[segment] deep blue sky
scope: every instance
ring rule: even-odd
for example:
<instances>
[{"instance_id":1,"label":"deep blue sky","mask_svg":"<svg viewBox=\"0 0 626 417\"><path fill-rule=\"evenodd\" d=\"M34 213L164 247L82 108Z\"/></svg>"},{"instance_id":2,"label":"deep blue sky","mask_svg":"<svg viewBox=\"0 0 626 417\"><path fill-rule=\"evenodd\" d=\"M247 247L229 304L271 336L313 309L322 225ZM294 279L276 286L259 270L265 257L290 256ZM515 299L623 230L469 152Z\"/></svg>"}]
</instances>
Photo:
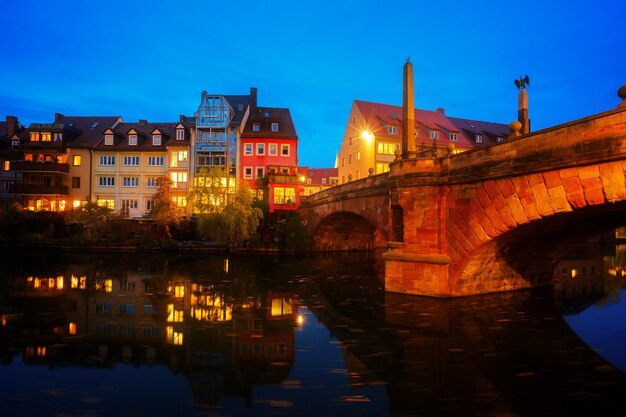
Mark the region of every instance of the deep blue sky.
<instances>
[{"instance_id":1,"label":"deep blue sky","mask_svg":"<svg viewBox=\"0 0 626 417\"><path fill-rule=\"evenodd\" d=\"M620 102L615 91L626 82L626 30L623 25L626 8L625 0L565 1L441 1L403 0L265 1L57 0L11 0L2 5L2 64L0 68L0 116L16 115L23 124L52 121L54 111L69 115L121 115L125 121L177 121L179 114L192 115L199 103L201 90L222 94L248 94L251 86L258 88L260 106L289 107L299 136L299 164L317 167L333 166L353 99L402 105L402 67L408 55L414 65L415 107L431 110L442 107L452 116L508 123L517 116L517 90L512 81L521 75L530 75L529 109L533 131L613 108Z\"/></svg>"}]
</instances>

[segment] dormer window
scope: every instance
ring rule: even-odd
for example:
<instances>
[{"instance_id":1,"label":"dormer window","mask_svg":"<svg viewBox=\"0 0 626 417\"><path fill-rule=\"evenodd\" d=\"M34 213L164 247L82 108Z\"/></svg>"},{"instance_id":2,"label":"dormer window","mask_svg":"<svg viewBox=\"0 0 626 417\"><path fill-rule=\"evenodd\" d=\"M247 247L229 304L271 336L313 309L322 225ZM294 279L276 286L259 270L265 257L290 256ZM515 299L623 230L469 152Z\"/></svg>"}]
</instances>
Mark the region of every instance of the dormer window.
<instances>
[{"instance_id":1,"label":"dormer window","mask_svg":"<svg viewBox=\"0 0 626 417\"><path fill-rule=\"evenodd\" d=\"M449 137L450 141L457 141L458 139L458 134L454 132L450 132L450 133Z\"/></svg>"},{"instance_id":2,"label":"dormer window","mask_svg":"<svg viewBox=\"0 0 626 417\"><path fill-rule=\"evenodd\" d=\"M483 136L481 135L476 135L475 138L476 143L483 143Z\"/></svg>"},{"instance_id":3,"label":"dormer window","mask_svg":"<svg viewBox=\"0 0 626 417\"><path fill-rule=\"evenodd\" d=\"M137 144L137 135L135 134L130 134L128 137L128 142L129 146L136 146Z\"/></svg>"},{"instance_id":4,"label":"dormer window","mask_svg":"<svg viewBox=\"0 0 626 417\"><path fill-rule=\"evenodd\" d=\"M260 124L258 123L253 123L253 131L258 132L260 129Z\"/></svg>"},{"instance_id":5,"label":"dormer window","mask_svg":"<svg viewBox=\"0 0 626 417\"><path fill-rule=\"evenodd\" d=\"M54 140L55 142L59 142L62 141L62 133L58 132L55 132L53 135Z\"/></svg>"},{"instance_id":6,"label":"dormer window","mask_svg":"<svg viewBox=\"0 0 626 417\"><path fill-rule=\"evenodd\" d=\"M274 132L278 132L279 128L279 127L278 123L271 123L271 131Z\"/></svg>"},{"instance_id":7,"label":"dormer window","mask_svg":"<svg viewBox=\"0 0 626 417\"><path fill-rule=\"evenodd\" d=\"M387 127L387 133L390 134L394 135L397 134L397 127L395 126L390 125L388 126Z\"/></svg>"},{"instance_id":8,"label":"dormer window","mask_svg":"<svg viewBox=\"0 0 626 417\"><path fill-rule=\"evenodd\" d=\"M49 142L52 140L50 132L42 132L41 135L41 141L44 142Z\"/></svg>"},{"instance_id":9,"label":"dormer window","mask_svg":"<svg viewBox=\"0 0 626 417\"><path fill-rule=\"evenodd\" d=\"M182 129L177 129L176 132L176 140L182 141L183 139L184 141L184 130Z\"/></svg>"},{"instance_id":10,"label":"dormer window","mask_svg":"<svg viewBox=\"0 0 626 417\"><path fill-rule=\"evenodd\" d=\"M439 131L435 130L431 130L430 133L430 138L435 140L438 139L439 133Z\"/></svg>"},{"instance_id":11,"label":"dormer window","mask_svg":"<svg viewBox=\"0 0 626 417\"><path fill-rule=\"evenodd\" d=\"M113 135L111 134L106 134L105 137L105 145L110 146L114 145L113 144Z\"/></svg>"},{"instance_id":12,"label":"dormer window","mask_svg":"<svg viewBox=\"0 0 626 417\"><path fill-rule=\"evenodd\" d=\"M14 140L11 142L13 147L16 147L20 145L20 141L18 140Z\"/></svg>"},{"instance_id":13,"label":"dormer window","mask_svg":"<svg viewBox=\"0 0 626 417\"><path fill-rule=\"evenodd\" d=\"M153 146L160 146L161 144L161 135L159 134L154 134L153 137Z\"/></svg>"},{"instance_id":14,"label":"dormer window","mask_svg":"<svg viewBox=\"0 0 626 417\"><path fill-rule=\"evenodd\" d=\"M498 142L498 143L503 141L503 137L500 137L500 136L496 138L496 142Z\"/></svg>"}]
</instances>

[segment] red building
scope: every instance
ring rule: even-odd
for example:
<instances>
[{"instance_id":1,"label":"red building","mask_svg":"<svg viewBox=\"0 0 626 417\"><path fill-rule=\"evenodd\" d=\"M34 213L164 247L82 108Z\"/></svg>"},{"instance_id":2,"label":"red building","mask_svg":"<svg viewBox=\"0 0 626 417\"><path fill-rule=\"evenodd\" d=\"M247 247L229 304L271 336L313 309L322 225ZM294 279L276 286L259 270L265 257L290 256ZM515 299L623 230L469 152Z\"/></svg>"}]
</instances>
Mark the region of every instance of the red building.
<instances>
[{"instance_id":1,"label":"red building","mask_svg":"<svg viewBox=\"0 0 626 417\"><path fill-rule=\"evenodd\" d=\"M243 179L252 189L260 192L267 192L270 213L281 211L295 211L299 204L299 191L297 161L297 149L298 137L288 109L284 108L257 107L256 89L252 88L251 92L250 115L246 122L241 135L241 145L239 151L239 178Z\"/></svg>"}]
</instances>

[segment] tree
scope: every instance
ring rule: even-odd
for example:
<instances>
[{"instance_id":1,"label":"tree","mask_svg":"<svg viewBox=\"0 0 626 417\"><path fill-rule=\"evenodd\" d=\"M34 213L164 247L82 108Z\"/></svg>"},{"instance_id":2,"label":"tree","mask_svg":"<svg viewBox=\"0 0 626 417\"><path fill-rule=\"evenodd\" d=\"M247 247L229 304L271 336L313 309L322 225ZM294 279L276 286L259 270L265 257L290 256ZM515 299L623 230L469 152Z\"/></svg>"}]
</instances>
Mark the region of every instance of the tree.
<instances>
[{"instance_id":1,"label":"tree","mask_svg":"<svg viewBox=\"0 0 626 417\"><path fill-rule=\"evenodd\" d=\"M201 168L196 174L194 180L194 184L189 193L189 198L193 205L194 212L199 214L216 213L222 213L227 205L234 197L236 185L235 178L231 177L224 168Z\"/></svg>"},{"instance_id":2,"label":"tree","mask_svg":"<svg viewBox=\"0 0 626 417\"><path fill-rule=\"evenodd\" d=\"M165 231L167 238L172 238L169 229L170 225L178 225L180 218L180 211L178 206L172 199L172 195L171 191L172 181L167 177L164 176L157 178L156 184L158 188L153 197L153 207L150 213L150 218Z\"/></svg>"},{"instance_id":3,"label":"tree","mask_svg":"<svg viewBox=\"0 0 626 417\"><path fill-rule=\"evenodd\" d=\"M81 227L81 236L88 242L97 242L110 240L111 225L115 220L119 220L121 216L115 215L112 209L90 202L83 206L69 211L65 214L65 222L68 224L79 224Z\"/></svg>"},{"instance_id":4,"label":"tree","mask_svg":"<svg viewBox=\"0 0 626 417\"><path fill-rule=\"evenodd\" d=\"M210 202L212 198L221 196L223 200L214 199L218 203L212 208L202 205L207 211L198 215L198 231L201 236L212 240L228 242L231 247L236 248L255 237L263 216L262 210L257 207L253 207L253 197L252 192L246 183L242 183L233 193L225 193L219 190L217 194L206 194L202 196Z\"/></svg>"}]
</instances>

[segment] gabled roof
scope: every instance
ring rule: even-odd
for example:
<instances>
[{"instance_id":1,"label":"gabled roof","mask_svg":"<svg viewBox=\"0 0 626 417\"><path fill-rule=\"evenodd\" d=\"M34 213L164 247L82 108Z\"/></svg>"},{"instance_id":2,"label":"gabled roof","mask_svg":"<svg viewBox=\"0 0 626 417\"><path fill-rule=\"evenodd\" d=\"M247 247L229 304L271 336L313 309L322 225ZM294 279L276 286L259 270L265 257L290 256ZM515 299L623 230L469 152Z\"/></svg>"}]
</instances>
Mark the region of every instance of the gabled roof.
<instances>
[{"instance_id":1,"label":"gabled roof","mask_svg":"<svg viewBox=\"0 0 626 417\"><path fill-rule=\"evenodd\" d=\"M338 168L311 168L307 166L298 167L298 175L304 175L307 179L311 179L311 183L305 185L319 185L319 186L332 184L330 180L338 177ZM322 184L322 178L326 178L327 182Z\"/></svg>"},{"instance_id":2,"label":"gabled roof","mask_svg":"<svg viewBox=\"0 0 626 417\"><path fill-rule=\"evenodd\" d=\"M111 150L120 151L138 152L155 151L166 151L166 146L171 142L175 142L175 134L176 126L180 123L172 122L159 122L155 123L145 122L139 122L135 123L121 123L111 130L114 136L114 140L113 145L105 145L104 138L104 132L101 133L100 140L94 149L101 151ZM158 129L161 136L161 145L154 146L152 143L153 132ZM137 145L129 145L128 140L128 136L131 132L135 132L138 136L137 141ZM188 140L184 141L177 141L187 144Z\"/></svg>"},{"instance_id":3,"label":"gabled roof","mask_svg":"<svg viewBox=\"0 0 626 417\"><path fill-rule=\"evenodd\" d=\"M233 109L234 113L233 119L231 121L231 125L240 125L243 119L246 110L250 104L250 95L225 95L224 97Z\"/></svg>"},{"instance_id":4,"label":"gabled roof","mask_svg":"<svg viewBox=\"0 0 626 417\"><path fill-rule=\"evenodd\" d=\"M55 119L55 124L61 124L69 126L80 131L77 137L71 141L71 146L76 147L85 147L90 148L96 145L103 136L103 132L108 128L114 127L122 121L121 116L68 116L60 115L56 121Z\"/></svg>"},{"instance_id":5,"label":"gabled roof","mask_svg":"<svg viewBox=\"0 0 626 417\"><path fill-rule=\"evenodd\" d=\"M459 118L449 117L450 121L461 130L465 131L469 135L471 140L475 140L476 135L483 135L483 145L497 143L497 138L500 137L504 139L510 134L510 131L508 125L499 123L479 121Z\"/></svg>"},{"instance_id":6,"label":"gabled roof","mask_svg":"<svg viewBox=\"0 0 626 417\"><path fill-rule=\"evenodd\" d=\"M241 135L242 138L265 138L288 139L298 140L294 125L288 108L258 107L256 112L248 117L248 119ZM273 132L271 129L271 123L279 123L278 132ZM253 127L255 123L259 123L259 130L254 132Z\"/></svg>"},{"instance_id":7,"label":"gabled roof","mask_svg":"<svg viewBox=\"0 0 626 417\"><path fill-rule=\"evenodd\" d=\"M444 145L450 142L450 133L457 133L457 140L452 142L457 146L466 147L475 147L476 145L473 135L464 130L473 126L488 137L494 137L494 143L497 136L507 137L508 125L496 123L475 121L449 117L442 111L434 111L415 109L414 113L417 138L418 142L432 143L430 132L434 130L440 132L437 142ZM398 106L355 100L354 103L365 119L368 125L356 127L363 130L370 130L375 136L402 139L402 107ZM388 134L386 128L389 124L397 127L397 134L393 135Z\"/></svg>"}]
</instances>

